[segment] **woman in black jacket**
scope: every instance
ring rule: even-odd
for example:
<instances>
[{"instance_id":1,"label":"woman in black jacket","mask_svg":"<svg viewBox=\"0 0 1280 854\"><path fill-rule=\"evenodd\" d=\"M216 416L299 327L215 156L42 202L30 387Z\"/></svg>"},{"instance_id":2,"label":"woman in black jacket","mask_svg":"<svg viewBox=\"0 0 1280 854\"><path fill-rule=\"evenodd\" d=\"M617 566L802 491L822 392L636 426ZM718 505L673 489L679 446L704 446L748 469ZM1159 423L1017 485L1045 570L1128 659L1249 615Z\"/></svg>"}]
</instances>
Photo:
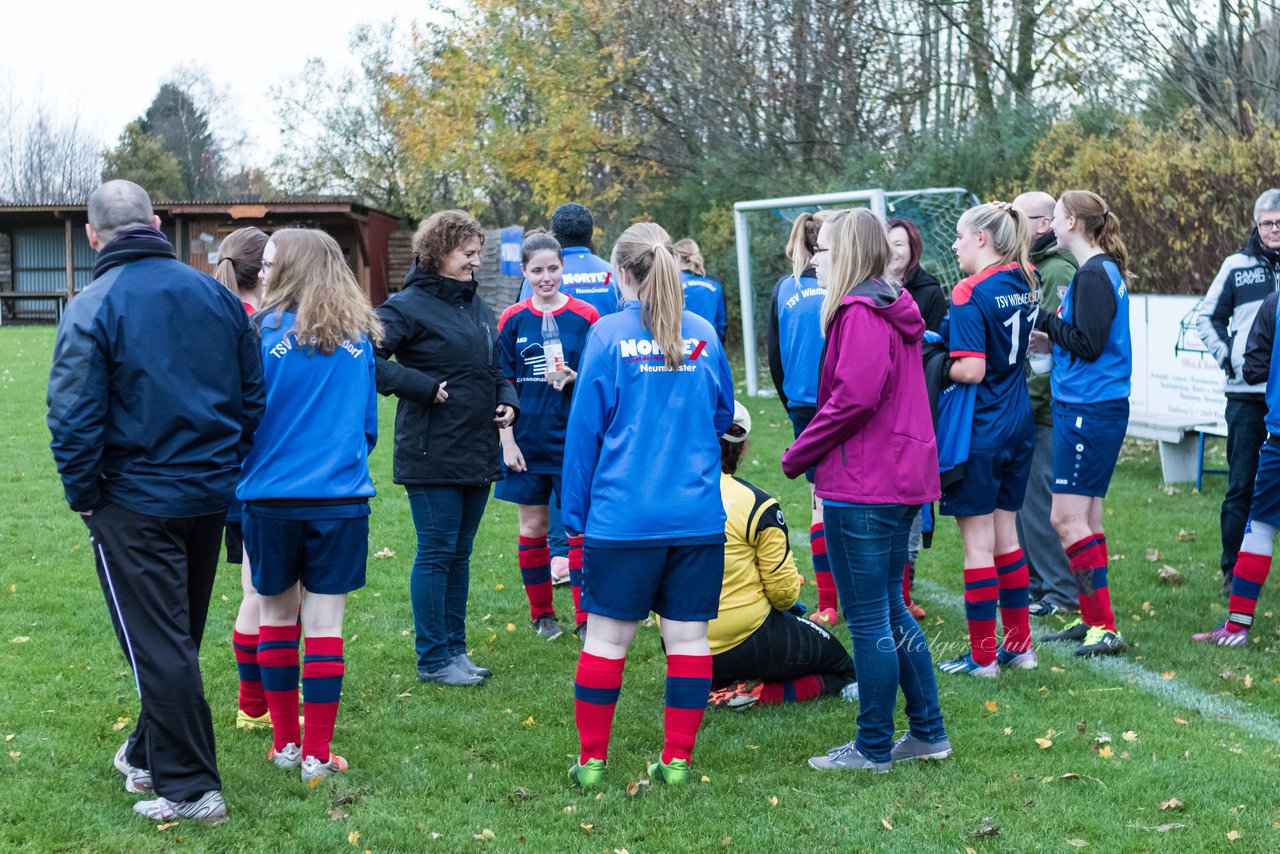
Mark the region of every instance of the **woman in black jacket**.
<instances>
[{"instance_id":1,"label":"woman in black jacket","mask_svg":"<svg viewBox=\"0 0 1280 854\"><path fill-rule=\"evenodd\" d=\"M377 353L377 391L398 397L392 479L406 487L418 540L411 580L419 680L451 685L481 684L491 673L473 662L466 652L465 625L470 555L492 482L502 479L498 429L512 425L518 413L516 392L500 371L497 352L497 324L492 311L477 294L473 272L479 267L484 235L479 222L461 210L437 212L421 224L413 239L414 265L405 278L405 287L376 310L386 332Z\"/></svg>"},{"instance_id":2,"label":"woman in black jacket","mask_svg":"<svg viewBox=\"0 0 1280 854\"><path fill-rule=\"evenodd\" d=\"M937 279L919 265L922 255L922 239L918 227L908 220L894 218L887 221L891 250L891 261L885 277L901 285L914 299L929 331L938 332L949 307L947 299Z\"/></svg>"}]
</instances>

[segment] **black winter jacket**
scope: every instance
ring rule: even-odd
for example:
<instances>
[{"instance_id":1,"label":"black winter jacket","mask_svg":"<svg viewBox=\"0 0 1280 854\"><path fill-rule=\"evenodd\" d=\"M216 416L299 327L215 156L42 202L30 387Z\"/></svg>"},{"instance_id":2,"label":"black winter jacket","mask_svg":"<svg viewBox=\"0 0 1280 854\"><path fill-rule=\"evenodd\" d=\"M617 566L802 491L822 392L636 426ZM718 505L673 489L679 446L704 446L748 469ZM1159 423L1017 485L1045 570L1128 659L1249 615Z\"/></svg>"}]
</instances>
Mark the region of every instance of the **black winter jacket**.
<instances>
[{"instance_id":1,"label":"black winter jacket","mask_svg":"<svg viewBox=\"0 0 1280 854\"><path fill-rule=\"evenodd\" d=\"M405 276L405 287L376 310L384 326L384 338L377 350L377 392L398 397L394 436L393 479L398 484L484 486L502 478L500 447L494 418L497 405L505 404L518 411L517 394L500 370L497 345L497 325L493 312L476 293L476 284L422 272L415 267ZM438 405L433 401L441 383L446 383L447 400Z\"/></svg>"},{"instance_id":2,"label":"black winter jacket","mask_svg":"<svg viewBox=\"0 0 1280 854\"><path fill-rule=\"evenodd\" d=\"M903 285L916 303L925 322L927 331L939 332L942 322L949 309L949 304L936 277L917 265Z\"/></svg>"}]
</instances>

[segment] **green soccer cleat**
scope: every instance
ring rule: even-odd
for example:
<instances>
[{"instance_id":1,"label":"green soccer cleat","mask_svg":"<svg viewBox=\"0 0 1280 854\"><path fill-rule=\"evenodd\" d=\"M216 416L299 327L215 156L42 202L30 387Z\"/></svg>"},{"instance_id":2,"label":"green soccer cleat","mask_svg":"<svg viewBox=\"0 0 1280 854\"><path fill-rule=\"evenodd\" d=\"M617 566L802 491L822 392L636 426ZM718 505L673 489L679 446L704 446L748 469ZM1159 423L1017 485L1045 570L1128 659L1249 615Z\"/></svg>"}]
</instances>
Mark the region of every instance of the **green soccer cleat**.
<instances>
[{"instance_id":1,"label":"green soccer cleat","mask_svg":"<svg viewBox=\"0 0 1280 854\"><path fill-rule=\"evenodd\" d=\"M569 769L569 778L577 785L584 788L599 786L603 781L606 767L606 760L591 758L582 764L576 764Z\"/></svg>"},{"instance_id":2,"label":"green soccer cleat","mask_svg":"<svg viewBox=\"0 0 1280 854\"><path fill-rule=\"evenodd\" d=\"M1064 626L1060 631L1043 636L1040 640L1044 642L1083 642L1091 627L1078 618Z\"/></svg>"},{"instance_id":3,"label":"green soccer cleat","mask_svg":"<svg viewBox=\"0 0 1280 854\"><path fill-rule=\"evenodd\" d=\"M650 777L657 778L670 785L682 785L689 782L691 775L691 770L687 760L680 758L673 758L670 763L664 764L660 760L650 765L648 771Z\"/></svg>"},{"instance_id":4,"label":"green soccer cleat","mask_svg":"<svg viewBox=\"0 0 1280 854\"><path fill-rule=\"evenodd\" d=\"M1081 647L1074 651L1074 655L1082 657L1089 657L1118 654L1126 650L1126 644L1120 634L1101 627L1090 627Z\"/></svg>"}]
</instances>

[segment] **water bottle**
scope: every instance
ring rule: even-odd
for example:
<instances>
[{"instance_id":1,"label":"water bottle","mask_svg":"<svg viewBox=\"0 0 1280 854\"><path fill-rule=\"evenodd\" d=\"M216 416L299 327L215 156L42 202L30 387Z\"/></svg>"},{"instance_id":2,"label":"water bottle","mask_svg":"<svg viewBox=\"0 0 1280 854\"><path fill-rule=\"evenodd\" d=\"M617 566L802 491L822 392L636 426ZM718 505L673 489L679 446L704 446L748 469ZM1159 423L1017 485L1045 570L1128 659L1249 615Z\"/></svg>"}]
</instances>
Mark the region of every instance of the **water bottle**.
<instances>
[{"instance_id":1,"label":"water bottle","mask_svg":"<svg viewBox=\"0 0 1280 854\"><path fill-rule=\"evenodd\" d=\"M558 326L550 306L543 308L542 323L542 335L543 351L545 359L544 376L548 384L563 380L567 377L566 365L563 346L560 338Z\"/></svg>"}]
</instances>

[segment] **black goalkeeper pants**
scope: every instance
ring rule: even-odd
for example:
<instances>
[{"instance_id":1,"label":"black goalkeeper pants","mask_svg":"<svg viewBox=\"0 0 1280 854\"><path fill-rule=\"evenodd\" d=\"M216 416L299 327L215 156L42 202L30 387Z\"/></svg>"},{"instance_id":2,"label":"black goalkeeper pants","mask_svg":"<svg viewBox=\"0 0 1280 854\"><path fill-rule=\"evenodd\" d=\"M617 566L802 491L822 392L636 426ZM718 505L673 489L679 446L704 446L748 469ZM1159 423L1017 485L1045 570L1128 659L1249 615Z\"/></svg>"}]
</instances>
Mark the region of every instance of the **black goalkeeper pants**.
<instances>
[{"instance_id":1,"label":"black goalkeeper pants","mask_svg":"<svg viewBox=\"0 0 1280 854\"><path fill-rule=\"evenodd\" d=\"M713 684L719 685L746 680L757 680L774 683L787 682L806 676L816 674L828 677L827 691L832 694L857 678L853 659L840 641L822 626L786 612L771 610L762 625L742 643L722 653L713 656Z\"/></svg>"}]
</instances>

